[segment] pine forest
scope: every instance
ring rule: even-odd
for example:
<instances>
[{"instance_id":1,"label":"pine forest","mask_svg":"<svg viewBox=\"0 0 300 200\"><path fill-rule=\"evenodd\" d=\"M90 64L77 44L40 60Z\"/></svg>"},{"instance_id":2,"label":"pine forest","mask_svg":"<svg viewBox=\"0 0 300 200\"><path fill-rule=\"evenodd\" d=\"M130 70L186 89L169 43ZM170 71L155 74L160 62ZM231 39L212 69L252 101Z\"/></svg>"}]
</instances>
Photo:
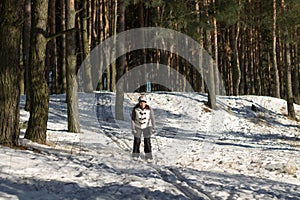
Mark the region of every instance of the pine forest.
<instances>
[{"instance_id":1,"label":"pine forest","mask_svg":"<svg viewBox=\"0 0 300 200\"><path fill-rule=\"evenodd\" d=\"M0 144L11 146L18 145L20 109L20 95L26 95L26 110L31 112L25 137L41 144L46 144L46 135L50 94L66 94L66 101L68 105L68 131L73 132L80 132L80 127L78 117L77 90L94 91L94 85L86 83L81 83L76 80L81 65L93 49L107 39L125 31L145 27L159 27L177 31L190 37L201 45L213 59L215 66L214 72L219 71L224 84L225 96L246 95L270 96L287 100L289 117L296 119L292 104L300 102L300 0L142 0L0 0L0 140ZM148 63L158 63L163 64L182 75L186 79L177 79L178 88L168 88L158 84L151 84L151 91L184 91L188 82L196 93L210 93L202 76L190 63L179 55L160 49L138 49L121 56L107 68L97 84L97 90L114 92L122 90L116 84L125 73L138 66ZM148 85L140 84L135 92L146 92ZM87 68L83 72L87 76L95 75ZM121 86L126 89L126 84Z\"/></svg>"}]
</instances>

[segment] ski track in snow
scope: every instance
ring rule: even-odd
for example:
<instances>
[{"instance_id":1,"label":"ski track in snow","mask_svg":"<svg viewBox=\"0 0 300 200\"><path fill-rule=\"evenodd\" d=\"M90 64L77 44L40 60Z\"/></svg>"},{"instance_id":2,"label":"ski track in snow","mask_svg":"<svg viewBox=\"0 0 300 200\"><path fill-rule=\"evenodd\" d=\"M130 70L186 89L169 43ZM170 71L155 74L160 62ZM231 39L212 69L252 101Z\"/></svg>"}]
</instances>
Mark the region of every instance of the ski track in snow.
<instances>
[{"instance_id":1,"label":"ski track in snow","mask_svg":"<svg viewBox=\"0 0 300 200\"><path fill-rule=\"evenodd\" d=\"M171 93L163 92L147 94L154 111L157 123L157 131L152 140L154 159L153 163L148 163L142 160L134 161L130 158L133 139L130 129L130 112L136 101L139 94L125 94L124 113L125 121L116 121L113 114L115 97L114 93L79 94L81 133L70 133L66 132L67 122L65 95L51 95L47 137L50 145L40 145L24 139L24 129L21 130L20 143L29 148L25 150L10 149L6 147L0 147L0 199L300 199L300 142L299 123L288 120L285 116L285 101L268 97L247 96L239 97L218 97L219 110L213 112L205 106L206 95L195 93ZM21 109L21 121L27 121L29 116L27 112ZM297 115L300 116L300 107L295 105ZM251 110L252 104L257 108L256 112ZM24 106L24 96L21 101L21 107Z\"/></svg>"}]
</instances>

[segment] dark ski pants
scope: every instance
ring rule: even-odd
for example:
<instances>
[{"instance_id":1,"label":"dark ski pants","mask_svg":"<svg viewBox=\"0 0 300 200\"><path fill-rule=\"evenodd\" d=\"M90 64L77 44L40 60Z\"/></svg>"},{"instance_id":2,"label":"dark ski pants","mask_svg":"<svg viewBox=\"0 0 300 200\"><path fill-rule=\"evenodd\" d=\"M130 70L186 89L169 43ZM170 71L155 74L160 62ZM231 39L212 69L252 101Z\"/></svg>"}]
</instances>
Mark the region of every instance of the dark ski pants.
<instances>
[{"instance_id":1,"label":"dark ski pants","mask_svg":"<svg viewBox=\"0 0 300 200\"><path fill-rule=\"evenodd\" d=\"M150 137L146 137L145 139L144 137L144 148L145 158L148 159L152 159L152 152L151 143L151 139ZM134 137L133 150L133 157L139 157L140 151L141 137ZM150 136L151 134L151 128L147 128L142 130L141 130L144 136L145 135Z\"/></svg>"}]
</instances>

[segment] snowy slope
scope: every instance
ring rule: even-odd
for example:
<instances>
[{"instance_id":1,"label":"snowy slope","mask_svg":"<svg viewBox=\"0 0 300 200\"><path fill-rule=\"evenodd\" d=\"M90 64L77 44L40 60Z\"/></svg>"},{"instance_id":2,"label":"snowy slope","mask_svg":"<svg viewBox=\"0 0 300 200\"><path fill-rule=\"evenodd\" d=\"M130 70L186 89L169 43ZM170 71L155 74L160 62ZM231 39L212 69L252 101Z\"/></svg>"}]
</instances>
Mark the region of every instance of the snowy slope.
<instances>
[{"instance_id":1,"label":"snowy slope","mask_svg":"<svg viewBox=\"0 0 300 200\"><path fill-rule=\"evenodd\" d=\"M21 130L20 143L28 148L24 149L10 149L6 147L0 147L0 199L300 199L300 136L299 123L288 119L286 115L286 101L269 97L248 96L234 97L218 97L218 111L213 111L205 106L206 95L195 93L152 93L147 95L154 110L157 123L157 132L152 141L154 161L150 164L142 160L133 161L130 156L133 139L130 129L130 113L139 95L135 93L126 94L124 102L124 121L116 121L113 113L115 97L114 93L101 93L93 94L79 94L81 133L67 133L67 111L65 101L65 95L51 95L47 137L49 145L39 145L24 139L25 128ZM21 108L21 119L23 123L28 120L29 114ZM300 116L300 106L294 105L298 116ZM24 96L20 105L24 107Z\"/></svg>"}]
</instances>

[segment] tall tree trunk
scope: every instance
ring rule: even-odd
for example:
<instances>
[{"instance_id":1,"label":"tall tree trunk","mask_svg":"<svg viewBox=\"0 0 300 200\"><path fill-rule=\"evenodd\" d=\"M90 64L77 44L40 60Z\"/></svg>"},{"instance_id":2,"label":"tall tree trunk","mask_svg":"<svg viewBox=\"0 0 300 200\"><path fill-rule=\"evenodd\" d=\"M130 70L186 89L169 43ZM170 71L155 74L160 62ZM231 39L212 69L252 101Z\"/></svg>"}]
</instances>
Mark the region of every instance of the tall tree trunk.
<instances>
[{"instance_id":1,"label":"tall tree trunk","mask_svg":"<svg viewBox=\"0 0 300 200\"><path fill-rule=\"evenodd\" d=\"M227 73L228 81L227 79L228 91L228 95L233 95L234 93L234 81L235 71L232 60L232 49L230 44L231 42L230 34L230 30L229 28L226 32L226 37L225 35L226 41L226 45L227 49L226 56L226 63L228 70L227 69Z\"/></svg>"},{"instance_id":2,"label":"tall tree trunk","mask_svg":"<svg viewBox=\"0 0 300 200\"><path fill-rule=\"evenodd\" d=\"M99 14L98 19L99 23L98 30L98 38L99 42L101 42L105 39L104 22L105 22L104 18L105 4L104 0L99 0ZM103 79L104 75L101 76L103 77L98 77L99 81L97 84L97 90L103 90L104 88L104 84ZM99 70L101 71L103 67L107 67L105 66L99 66L100 68ZM103 55L101 55L102 57L103 60Z\"/></svg>"},{"instance_id":3,"label":"tall tree trunk","mask_svg":"<svg viewBox=\"0 0 300 200\"><path fill-rule=\"evenodd\" d=\"M239 24L238 22L236 27L232 26L234 27L233 32L234 33L233 35L234 39L233 37L234 53L233 51L234 63L235 64L233 67L233 80L234 78L233 85L233 93L234 95L238 95L240 94L239 91L241 79L241 73L239 57L239 50L238 41L240 29Z\"/></svg>"},{"instance_id":4,"label":"tall tree trunk","mask_svg":"<svg viewBox=\"0 0 300 200\"><path fill-rule=\"evenodd\" d=\"M203 62L202 64L203 58L203 28L198 25L197 28L197 35L199 35L199 41L201 48L200 46L199 61L199 65L201 76L200 84L199 88L200 92L205 92L205 85L203 75ZM197 20L197 24L200 24L201 17L200 12L200 0L196 0L196 4Z\"/></svg>"},{"instance_id":5,"label":"tall tree trunk","mask_svg":"<svg viewBox=\"0 0 300 200\"><path fill-rule=\"evenodd\" d=\"M288 116L292 118L292 119L296 119L296 116L294 106L294 100L292 86L292 74L291 59L290 46L289 42L287 42L286 47L286 57L287 61L286 66L286 86L287 96L287 100Z\"/></svg>"},{"instance_id":6,"label":"tall tree trunk","mask_svg":"<svg viewBox=\"0 0 300 200\"><path fill-rule=\"evenodd\" d=\"M66 92L67 83L66 78L66 36L64 33L61 37L61 46L60 50L61 62L61 92L64 93ZM60 0L61 12L61 30L64 31L66 30L66 4L65 0L61 1Z\"/></svg>"},{"instance_id":7,"label":"tall tree trunk","mask_svg":"<svg viewBox=\"0 0 300 200\"><path fill-rule=\"evenodd\" d=\"M79 112L78 109L78 85L76 77L77 73L76 58L76 40L75 33L73 30L71 33L67 34L66 39L66 66L67 72L66 70L67 82L67 97L68 119L68 131L77 133L80 132ZM67 30L69 30L75 28L76 11L75 10L75 0L67 0L66 3L66 12L67 16L66 25Z\"/></svg>"},{"instance_id":8,"label":"tall tree trunk","mask_svg":"<svg viewBox=\"0 0 300 200\"><path fill-rule=\"evenodd\" d=\"M218 31L217 22L216 13L217 15L216 6L216 0L212 0L211 5L212 3L213 11L213 20L212 18L214 30L213 32L214 38L214 57L213 55L214 61L214 76L215 84L214 82L215 87L215 91L217 94L221 94L220 93L219 89L220 91L219 85L220 87L220 82L218 74L219 74L218 64Z\"/></svg>"},{"instance_id":9,"label":"tall tree trunk","mask_svg":"<svg viewBox=\"0 0 300 200\"><path fill-rule=\"evenodd\" d=\"M246 90L245 86L246 84L246 66L245 61L246 55L245 57L246 52L246 48L245 31L245 26L242 25L241 27L241 31L240 46L241 54L240 56L241 60L240 64L241 68L241 75L240 90L240 94L244 95Z\"/></svg>"},{"instance_id":10,"label":"tall tree trunk","mask_svg":"<svg viewBox=\"0 0 300 200\"><path fill-rule=\"evenodd\" d=\"M286 79L287 103L288 116L292 118L292 119L296 119L296 117L294 107L294 100L292 86L292 78L291 72L292 74L291 59L291 52L289 38L289 32L287 27L285 27L284 34L285 49L286 63L286 67L285 65L286 70L285 71ZM281 4L284 14L286 11L285 1L283 0L281 2Z\"/></svg>"},{"instance_id":11,"label":"tall tree trunk","mask_svg":"<svg viewBox=\"0 0 300 200\"><path fill-rule=\"evenodd\" d=\"M116 88L116 99L115 112L115 116L117 120L124 120L123 112L124 92L124 83L122 79L121 78L124 72L126 64L126 55L122 55L117 61L117 67L118 65L117 72L117 76L118 84ZM125 8L126 10L125 0L120 0L119 3L119 13L118 28L119 28L118 32L122 32L125 31ZM118 41L117 51L120 49L124 49L124 42L126 41Z\"/></svg>"},{"instance_id":12,"label":"tall tree trunk","mask_svg":"<svg viewBox=\"0 0 300 200\"><path fill-rule=\"evenodd\" d=\"M249 38L250 36L250 53L249 58L250 66L249 70L250 78L250 89L249 87L250 94L255 94L255 68L254 60L255 54L255 49L254 32L254 28L252 25L250 28Z\"/></svg>"},{"instance_id":13,"label":"tall tree trunk","mask_svg":"<svg viewBox=\"0 0 300 200\"><path fill-rule=\"evenodd\" d=\"M92 78L92 72L91 67L88 56L90 51L90 46L88 34L88 22L87 24L88 18L88 13L87 0L83 0L81 1L82 5L82 13L81 18L82 36L83 55L83 59L85 59L87 60L86 64L83 69L83 78L84 76L83 88L85 92L91 92L93 91Z\"/></svg>"},{"instance_id":14,"label":"tall tree trunk","mask_svg":"<svg viewBox=\"0 0 300 200\"><path fill-rule=\"evenodd\" d=\"M203 57L204 53L202 52L204 52L203 41L202 36L203 38L203 30L201 27L199 34L201 35L200 44L201 48L200 46L199 59L199 63L200 67L199 65L201 75L200 78L199 84L200 84L199 88L199 92L200 92L204 93L205 91L205 84L203 74L204 76L203 63Z\"/></svg>"},{"instance_id":15,"label":"tall tree trunk","mask_svg":"<svg viewBox=\"0 0 300 200\"><path fill-rule=\"evenodd\" d=\"M24 9L25 20L23 26L23 38L22 42L23 48L23 62L25 70L24 74L25 84L25 91L26 97L25 110L28 111L30 110L30 87L29 82L30 84L29 75L29 63L28 65L29 60L30 40L31 19L31 0L25 0Z\"/></svg>"},{"instance_id":16,"label":"tall tree trunk","mask_svg":"<svg viewBox=\"0 0 300 200\"><path fill-rule=\"evenodd\" d=\"M212 109L216 109L216 100L215 87L214 70L214 64L212 58L210 60L209 58L208 69L207 79L208 83L207 82L208 90L208 106ZM207 50L210 55L212 53L211 38L211 32L209 29L207 32L206 30L207 43L207 47L208 45Z\"/></svg>"},{"instance_id":17,"label":"tall tree trunk","mask_svg":"<svg viewBox=\"0 0 300 200\"><path fill-rule=\"evenodd\" d=\"M19 86L20 94L23 95L25 94L25 75L24 77L25 71L25 67L23 62L23 58L20 57L20 70L19 77L20 75L19 80ZM23 50L21 48L22 48L22 44L20 44L20 48L21 46L20 51L23 52Z\"/></svg>"},{"instance_id":18,"label":"tall tree trunk","mask_svg":"<svg viewBox=\"0 0 300 200\"><path fill-rule=\"evenodd\" d=\"M262 95L262 83L260 73L261 70L262 72L262 67L260 63L260 56L261 42L260 27L256 27L255 30L255 52L254 56L255 76L254 80L255 88L255 94L260 95Z\"/></svg>"},{"instance_id":19,"label":"tall tree trunk","mask_svg":"<svg viewBox=\"0 0 300 200\"><path fill-rule=\"evenodd\" d=\"M240 94L239 87L240 89L241 77L241 73L239 57L239 43L240 25L240 11L238 11L238 20L236 26L237 27L233 26L234 28L232 34L233 32L233 42L234 46L233 50L234 62L235 64L233 72L234 83L233 88L234 95L238 95ZM241 4L241 0L238 0L239 8Z\"/></svg>"},{"instance_id":20,"label":"tall tree trunk","mask_svg":"<svg viewBox=\"0 0 300 200\"><path fill-rule=\"evenodd\" d=\"M300 104L300 88L299 81L300 83L299 77L300 79L299 74L299 67L300 63L298 62L300 62L298 53L299 49L299 46L296 44L294 48L294 63L295 63L292 82L293 82L293 93L295 98L295 102L298 104Z\"/></svg>"},{"instance_id":21,"label":"tall tree trunk","mask_svg":"<svg viewBox=\"0 0 300 200\"><path fill-rule=\"evenodd\" d=\"M286 90L285 83L286 85L285 68L285 62L286 64L285 58L285 54L284 56L285 50L285 44L283 38L284 37L278 37L278 41L279 55L279 62L280 64L278 65L280 74L280 85L281 97L286 98ZM279 32L278 35L280 36L282 35L282 31L281 30L277 31Z\"/></svg>"},{"instance_id":22,"label":"tall tree trunk","mask_svg":"<svg viewBox=\"0 0 300 200\"><path fill-rule=\"evenodd\" d=\"M208 83L207 82L208 89L208 106L212 109L216 109L216 99L215 86L214 65L212 58L210 60L209 58L208 69L207 79ZM212 54L212 35L211 30L206 30L206 37L207 47L207 51L211 56ZM209 17L208 12L210 5L207 1L206 3L207 11L206 15ZM208 24L211 24L210 20L208 20Z\"/></svg>"},{"instance_id":23,"label":"tall tree trunk","mask_svg":"<svg viewBox=\"0 0 300 200\"><path fill-rule=\"evenodd\" d=\"M110 11L109 6L110 0L103 0L104 18L104 30L103 28L104 36L104 40L110 37ZM110 66L104 66L102 67L107 67L106 70L106 83L104 82L103 84L103 89L111 90L111 73ZM112 52L105 51L105 57L108 58L110 57ZM106 88L104 88L105 84L106 86ZM102 78L101 76L100 78Z\"/></svg>"},{"instance_id":24,"label":"tall tree trunk","mask_svg":"<svg viewBox=\"0 0 300 200\"><path fill-rule=\"evenodd\" d=\"M98 36L99 32L98 30L100 27L98 18L99 10L99 1L94 0L94 1L91 2L91 12L90 17L91 15L90 24L91 31L90 34L90 43L91 47L90 50L91 50L98 44L99 44Z\"/></svg>"},{"instance_id":25,"label":"tall tree trunk","mask_svg":"<svg viewBox=\"0 0 300 200\"><path fill-rule=\"evenodd\" d=\"M116 39L117 31L118 17L118 0L114 0L114 7L113 26L113 34L115 38L114 39L114 44L115 48L113 54L112 52L112 57L116 52ZM116 91L116 83L117 73L117 69L116 62L115 62L111 64L111 89L112 91Z\"/></svg>"},{"instance_id":26,"label":"tall tree trunk","mask_svg":"<svg viewBox=\"0 0 300 200\"><path fill-rule=\"evenodd\" d=\"M48 42L47 47L48 54L47 55L49 61L48 65L49 64L48 68L51 73L51 79L48 81L51 81L50 89L51 93L56 94L58 94L59 91L58 86L59 84L58 79L59 75L57 63L57 53L56 38L53 38L52 40ZM52 35L56 33L56 0L49 0L49 22L48 26L50 35Z\"/></svg>"},{"instance_id":27,"label":"tall tree trunk","mask_svg":"<svg viewBox=\"0 0 300 200\"><path fill-rule=\"evenodd\" d=\"M19 62L20 60L20 50L22 26L22 20L24 19L23 12L23 1L15 0L3 0L2 3L2 9L0 15L0 44L1 48L0 55L0 144L10 146L14 146L18 145L18 141L20 130L19 131L20 105L20 96L18 74L20 74Z\"/></svg>"},{"instance_id":28,"label":"tall tree trunk","mask_svg":"<svg viewBox=\"0 0 300 200\"><path fill-rule=\"evenodd\" d=\"M141 27L145 27L144 10L144 2L142 1L140 1L138 7L139 5L139 14L138 12L139 26ZM140 58L138 65L142 65L147 62L146 59L146 49L140 49L141 55L139 56ZM149 71L146 66L143 66L143 72L145 73L141 73L140 76L144 77L141 79L144 80L146 83L148 76L147 78L147 73L148 75ZM145 46L145 37L143 33L141 36L141 40L142 46ZM146 92L146 87L144 91Z\"/></svg>"},{"instance_id":29,"label":"tall tree trunk","mask_svg":"<svg viewBox=\"0 0 300 200\"><path fill-rule=\"evenodd\" d=\"M274 95L275 97L280 98L280 85L279 72L277 64L277 55L276 50L277 38L276 34L277 18L277 13L276 0L273 0L273 66L275 74L275 82L274 91L275 91Z\"/></svg>"},{"instance_id":30,"label":"tall tree trunk","mask_svg":"<svg viewBox=\"0 0 300 200\"><path fill-rule=\"evenodd\" d=\"M49 101L49 89L45 77L45 69L46 47L47 41L44 33L46 33L48 14L48 0L33 0L31 6L32 4L32 13L31 17L32 21L31 32L31 41L29 63L30 69L29 73L31 102L30 107L30 116L27 129L25 134L25 138L45 145L47 136L46 134L48 117Z\"/></svg>"}]
</instances>

